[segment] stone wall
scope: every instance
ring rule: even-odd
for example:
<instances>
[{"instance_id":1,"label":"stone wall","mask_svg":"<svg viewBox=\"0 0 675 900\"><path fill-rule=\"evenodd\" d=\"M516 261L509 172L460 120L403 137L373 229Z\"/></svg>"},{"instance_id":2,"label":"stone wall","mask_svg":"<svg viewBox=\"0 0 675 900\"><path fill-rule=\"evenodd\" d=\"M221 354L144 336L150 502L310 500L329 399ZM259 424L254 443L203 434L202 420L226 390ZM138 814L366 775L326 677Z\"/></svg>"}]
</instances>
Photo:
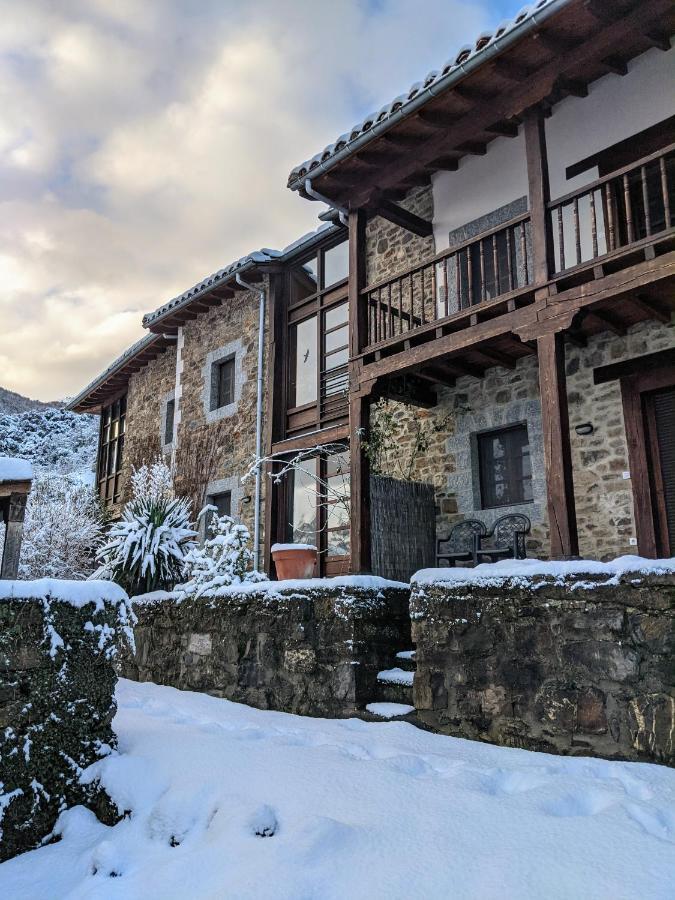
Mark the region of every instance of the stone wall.
<instances>
[{"instance_id":1,"label":"stone wall","mask_svg":"<svg viewBox=\"0 0 675 900\"><path fill-rule=\"evenodd\" d=\"M132 468L154 460L160 452L162 447L163 424L162 419L164 400L175 388L176 349L173 345L168 350L149 362L144 368L131 376L128 388L126 430L122 472L122 506L130 499L131 491L130 479Z\"/></svg>"},{"instance_id":2,"label":"stone wall","mask_svg":"<svg viewBox=\"0 0 675 900\"><path fill-rule=\"evenodd\" d=\"M413 585L411 601L412 635L417 648L414 696L419 719L424 725L446 734L535 750L675 764L675 698L673 661L675 657L675 575L638 576L634 573L612 578L583 576L583 581L543 578L532 581L493 578L482 583Z\"/></svg>"},{"instance_id":3,"label":"stone wall","mask_svg":"<svg viewBox=\"0 0 675 900\"><path fill-rule=\"evenodd\" d=\"M410 647L409 591L380 580L381 587L356 588L347 580L336 579L331 582L296 583L288 588L277 582L244 591L227 590L215 598L188 598L179 603L170 598L133 603L139 621L135 629L136 653L122 668L126 677L204 692L260 708L317 716L349 716L375 697L377 672L390 666L395 652Z\"/></svg>"},{"instance_id":4,"label":"stone wall","mask_svg":"<svg viewBox=\"0 0 675 900\"><path fill-rule=\"evenodd\" d=\"M252 529L254 509L252 481L242 485L241 478L249 468L254 457L255 445L258 317L258 293L243 290L219 306L201 314L183 326L180 420L177 431L176 464L176 491L192 499L196 509L201 508L207 495L230 491L232 496L232 513ZM209 410L210 367L219 357L235 356L235 397L232 405L216 411Z\"/></svg>"},{"instance_id":5,"label":"stone wall","mask_svg":"<svg viewBox=\"0 0 675 900\"><path fill-rule=\"evenodd\" d=\"M52 829L60 812L69 805L86 804L110 825L118 813L97 784L80 784L80 772L114 748L117 742L111 724L115 710L115 655L130 623L126 595L118 586L100 582L41 581L31 582L0 581L0 861L39 845Z\"/></svg>"}]
</instances>

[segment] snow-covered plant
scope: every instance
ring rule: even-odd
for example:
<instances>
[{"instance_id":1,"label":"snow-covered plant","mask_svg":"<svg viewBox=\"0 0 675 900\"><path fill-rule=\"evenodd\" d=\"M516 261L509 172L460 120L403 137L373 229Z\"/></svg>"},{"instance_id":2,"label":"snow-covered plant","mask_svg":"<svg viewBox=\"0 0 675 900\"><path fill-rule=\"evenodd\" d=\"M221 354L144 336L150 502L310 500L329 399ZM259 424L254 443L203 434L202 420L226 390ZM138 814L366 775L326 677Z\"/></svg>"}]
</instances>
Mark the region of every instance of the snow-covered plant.
<instances>
[{"instance_id":1,"label":"snow-covered plant","mask_svg":"<svg viewBox=\"0 0 675 900\"><path fill-rule=\"evenodd\" d=\"M95 551L102 534L103 514L97 497L92 487L74 476L41 475L34 481L27 502L20 559L19 578L32 579L46 577L68 579L86 578L95 569Z\"/></svg>"},{"instance_id":2,"label":"snow-covered plant","mask_svg":"<svg viewBox=\"0 0 675 900\"><path fill-rule=\"evenodd\" d=\"M112 525L103 544L96 554L102 565L96 576L110 579L121 585L130 594L144 593L160 589L170 589L181 579L186 556L196 535L190 524L190 504L188 500L174 497L170 470L163 462L159 461L134 471L132 476L133 498L125 507L121 520Z\"/></svg>"},{"instance_id":3,"label":"snow-covered plant","mask_svg":"<svg viewBox=\"0 0 675 900\"><path fill-rule=\"evenodd\" d=\"M250 534L247 528L227 515L218 516L215 506L206 506L198 517L208 516L207 530L210 534L202 547L193 547L186 556L186 573L189 580L178 588L181 592L193 596L211 596L220 587L245 583L253 583L266 580L266 576L252 570L253 554L249 548Z\"/></svg>"}]
</instances>

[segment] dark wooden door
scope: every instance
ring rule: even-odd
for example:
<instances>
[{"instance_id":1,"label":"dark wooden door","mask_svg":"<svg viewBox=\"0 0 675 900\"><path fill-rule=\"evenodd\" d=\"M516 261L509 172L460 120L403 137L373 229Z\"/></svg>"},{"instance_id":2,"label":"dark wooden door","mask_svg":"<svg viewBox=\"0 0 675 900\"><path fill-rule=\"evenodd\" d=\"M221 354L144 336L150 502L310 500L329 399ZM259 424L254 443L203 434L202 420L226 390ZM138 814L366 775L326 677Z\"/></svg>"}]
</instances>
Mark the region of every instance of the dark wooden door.
<instances>
[{"instance_id":1,"label":"dark wooden door","mask_svg":"<svg viewBox=\"0 0 675 900\"><path fill-rule=\"evenodd\" d=\"M654 503L658 550L665 555L675 555L675 387L671 387L645 396L645 409L652 468L652 486Z\"/></svg>"}]
</instances>

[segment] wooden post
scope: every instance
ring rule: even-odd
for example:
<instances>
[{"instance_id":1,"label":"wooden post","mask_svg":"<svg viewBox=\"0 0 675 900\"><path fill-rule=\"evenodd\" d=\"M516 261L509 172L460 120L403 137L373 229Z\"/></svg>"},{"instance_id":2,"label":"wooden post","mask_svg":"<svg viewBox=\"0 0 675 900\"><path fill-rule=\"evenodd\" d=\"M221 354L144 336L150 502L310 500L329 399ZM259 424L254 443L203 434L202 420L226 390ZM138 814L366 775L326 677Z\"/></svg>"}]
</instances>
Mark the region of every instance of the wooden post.
<instances>
[{"instance_id":1,"label":"wooden post","mask_svg":"<svg viewBox=\"0 0 675 900\"><path fill-rule=\"evenodd\" d=\"M368 440L370 412L370 396L361 392L360 377L362 368L359 355L366 343L367 307L362 297L366 274L365 243L366 216L364 209L356 209L349 212L349 336L350 358L349 365L350 387L349 414L350 440L350 503L351 531L350 536L351 556L350 567L352 573L361 573L370 571L370 474L368 460L363 448L364 441Z\"/></svg>"},{"instance_id":2,"label":"wooden post","mask_svg":"<svg viewBox=\"0 0 675 900\"><path fill-rule=\"evenodd\" d=\"M534 285L546 284L553 267L553 258L551 229L549 226L547 205L550 199L548 167L545 133L545 121L542 111L536 107L527 111L524 117L524 131L527 166L533 264L532 268Z\"/></svg>"},{"instance_id":3,"label":"wooden post","mask_svg":"<svg viewBox=\"0 0 675 900\"><path fill-rule=\"evenodd\" d=\"M564 332L543 334L537 339L544 448L551 547L551 557L555 559L570 559L578 556L578 541L572 467L565 369Z\"/></svg>"},{"instance_id":4,"label":"wooden post","mask_svg":"<svg viewBox=\"0 0 675 900\"><path fill-rule=\"evenodd\" d=\"M5 536L2 563L0 570L0 579L16 579L18 576L21 544L27 495L26 493L12 493L6 502L5 523Z\"/></svg>"}]
</instances>

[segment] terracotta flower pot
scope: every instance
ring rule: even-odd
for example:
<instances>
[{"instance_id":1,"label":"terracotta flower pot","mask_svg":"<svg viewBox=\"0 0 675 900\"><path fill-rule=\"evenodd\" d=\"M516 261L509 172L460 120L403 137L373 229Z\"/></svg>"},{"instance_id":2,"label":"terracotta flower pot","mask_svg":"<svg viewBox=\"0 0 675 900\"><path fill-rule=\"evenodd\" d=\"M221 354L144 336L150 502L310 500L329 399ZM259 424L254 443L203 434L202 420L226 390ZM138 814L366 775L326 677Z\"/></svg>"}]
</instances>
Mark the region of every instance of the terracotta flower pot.
<instances>
[{"instance_id":1,"label":"terracotta flower pot","mask_svg":"<svg viewBox=\"0 0 675 900\"><path fill-rule=\"evenodd\" d=\"M295 545L282 545L276 544L270 549L275 565L278 580L307 579L314 577L318 555L316 547L301 544Z\"/></svg>"}]
</instances>

